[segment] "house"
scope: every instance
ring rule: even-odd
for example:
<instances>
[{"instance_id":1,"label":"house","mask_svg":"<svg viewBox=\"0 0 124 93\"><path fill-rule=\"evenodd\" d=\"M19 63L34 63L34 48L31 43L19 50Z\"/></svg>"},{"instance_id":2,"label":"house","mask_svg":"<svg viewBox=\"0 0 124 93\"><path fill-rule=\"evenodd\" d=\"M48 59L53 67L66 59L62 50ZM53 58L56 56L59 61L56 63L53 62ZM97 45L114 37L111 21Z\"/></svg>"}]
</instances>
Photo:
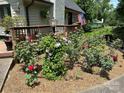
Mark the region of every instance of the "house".
<instances>
[{"instance_id":1,"label":"house","mask_svg":"<svg viewBox=\"0 0 124 93\"><path fill-rule=\"evenodd\" d=\"M38 25L48 25L50 24L50 20L54 18L55 20L56 18L56 22L58 25L71 24L72 24L78 21L78 19L77 15L81 13L85 14L84 13L84 11L72 0L0 0L0 20L6 16L8 15L13 17L14 16L21 16L25 17L27 25L27 26Z\"/></svg>"}]
</instances>

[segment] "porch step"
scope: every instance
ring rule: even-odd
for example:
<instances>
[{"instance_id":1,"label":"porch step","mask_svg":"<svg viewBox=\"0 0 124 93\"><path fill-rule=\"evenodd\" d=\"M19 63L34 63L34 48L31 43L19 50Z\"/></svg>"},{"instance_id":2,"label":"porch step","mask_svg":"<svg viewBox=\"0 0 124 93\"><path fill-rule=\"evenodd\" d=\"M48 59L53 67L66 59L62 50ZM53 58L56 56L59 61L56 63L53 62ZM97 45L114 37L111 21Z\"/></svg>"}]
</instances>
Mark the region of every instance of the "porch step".
<instances>
[{"instance_id":1,"label":"porch step","mask_svg":"<svg viewBox=\"0 0 124 93\"><path fill-rule=\"evenodd\" d=\"M4 52L0 52L0 58L6 58L13 57L13 51L6 51Z\"/></svg>"}]
</instances>

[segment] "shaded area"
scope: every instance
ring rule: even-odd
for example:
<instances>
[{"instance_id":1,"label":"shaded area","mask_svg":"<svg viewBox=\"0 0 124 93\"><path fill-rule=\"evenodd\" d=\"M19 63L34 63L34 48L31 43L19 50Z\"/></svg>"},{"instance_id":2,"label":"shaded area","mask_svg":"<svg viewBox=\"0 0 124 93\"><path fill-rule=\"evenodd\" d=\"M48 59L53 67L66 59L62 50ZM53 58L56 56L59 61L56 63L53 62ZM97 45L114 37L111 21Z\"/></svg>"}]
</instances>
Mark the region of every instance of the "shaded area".
<instances>
[{"instance_id":1,"label":"shaded area","mask_svg":"<svg viewBox=\"0 0 124 93\"><path fill-rule=\"evenodd\" d=\"M124 49L124 27L118 27L114 29L113 28L113 33L115 36L123 41L123 44L122 49Z\"/></svg>"}]
</instances>

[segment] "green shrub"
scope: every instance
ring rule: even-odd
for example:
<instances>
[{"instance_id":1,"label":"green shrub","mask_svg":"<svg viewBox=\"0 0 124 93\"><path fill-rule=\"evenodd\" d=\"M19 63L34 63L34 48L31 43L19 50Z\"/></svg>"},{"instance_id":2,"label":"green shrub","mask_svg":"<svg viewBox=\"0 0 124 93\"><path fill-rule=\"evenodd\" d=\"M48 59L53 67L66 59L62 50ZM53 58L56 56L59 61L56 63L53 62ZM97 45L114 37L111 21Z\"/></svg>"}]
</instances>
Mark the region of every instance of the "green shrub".
<instances>
[{"instance_id":1,"label":"green shrub","mask_svg":"<svg viewBox=\"0 0 124 93\"><path fill-rule=\"evenodd\" d=\"M112 47L116 49L118 49L122 48L123 44L123 41L121 39L117 38L118 39L113 40L111 44Z\"/></svg>"},{"instance_id":2,"label":"green shrub","mask_svg":"<svg viewBox=\"0 0 124 93\"><path fill-rule=\"evenodd\" d=\"M103 71L110 71L112 68L114 64L113 60L109 57L108 56L104 56L100 58L100 63L102 64L100 64Z\"/></svg>"},{"instance_id":3,"label":"green shrub","mask_svg":"<svg viewBox=\"0 0 124 93\"><path fill-rule=\"evenodd\" d=\"M9 16L5 16L0 24L0 25L4 27L6 32L9 32L11 27L21 26L25 26L26 25L26 21L24 17L20 16L15 16L13 17Z\"/></svg>"},{"instance_id":4,"label":"green shrub","mask_svg":"<svg viewBox=\"0 0 124 93\"><path fill-rule=\"evenodd\" d=\"M20 62L21 63L25 65L22 67L22 68L25 73L26 73L25 77L26 79L26 83L27 85L32 87L37 81L38 76L37 67L35 66L36 60L36 54L35 47L28 42L24 41L20 42L19 42L16 47L16 60L17 58Z\"/></svg>"},{"instance_id":5,"label":"green shrub","mask_svg":"<svg viewBox=\"0 0 124 93\"><path fill-rule=\"evenodd\" d=\"M16 46L16 51L15 49L16 53L16 59L17 59L21 62L19 63L24 63L26 65L30 64L35 63L35 60L36 54L34 46L30 44L30 43L26 41L21 41L23 42L19 42Z\"/></svg>"},{"instance_id":6,"label":"green shrub","mask_svg":"<svg viewBox=\"0 0 124 93\"><path fill-rule=\"evenodd\" d=\"M79 60L77 59L79 59L82 46L83 42L84 43L85 40L84 37L85 39L83 30L80 30L76 32L71 32L69 35L68 40L69 44L68 42L68 48L67 53L69 58L71 62L75 62Z\"/></svg>"},{"instance_id":7,"label":"green shrub","mask_svg":"<svg viewBox=\"0 0 124 93\"><path fill-rule=\"evenodd\" d=\"M44 77L50 80L54 80L59 79L64 75L65 75L66 71L66 68L64 64L64 55L67 48L66 49L66 45L63 40L58 37L53 36L50 35L46 36L42 37L42 38L39 44L42 44L38 46L42 46L42 51L44 51L45 55L46 53L45 59L43 63L42 71L43 77Z\"/></svg>"},{"instance_id":8,"label":"green shrub","mask_svg":"<svg viewBox=\"0 0 124 93\"><path fill-rule=\"evenodd\" d=\"M84 68L88 70L92 70L92 67L97 66L97 67L101 67L103 71L104 70L107 71L111 70L114 63L110 55L111 51L110 50L105 48L106 45L105 44L104 39L103 41L99 39L96 38L96 39L89 40L88 45L89 43L89 47L84 49L83 52L83 54L85 58Z\"/></svg>"}]
</instances>

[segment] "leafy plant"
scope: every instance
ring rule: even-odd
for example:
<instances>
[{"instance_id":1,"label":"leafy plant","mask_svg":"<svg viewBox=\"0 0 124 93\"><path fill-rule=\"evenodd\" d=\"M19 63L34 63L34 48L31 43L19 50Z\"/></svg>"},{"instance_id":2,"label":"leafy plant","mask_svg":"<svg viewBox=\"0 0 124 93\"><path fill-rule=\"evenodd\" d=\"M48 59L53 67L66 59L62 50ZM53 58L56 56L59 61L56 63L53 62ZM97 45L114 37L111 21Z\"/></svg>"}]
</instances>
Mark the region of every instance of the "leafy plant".
<instances>
[{"instance_id":1,"label":"leafy plant","mask_svg":"<svg viewBox=\"0 0 124 93\"><path fill-rule=\"evenodd\" d=\"M71 62L75 62L78 61L79 57L80 57L80 53L82 46L82 45L84 42L85 41L83 33L84 33L83 30L80 30L76 32L72 32L70 33L67 41L70 42L68 44L68 48L67 53Z\"/></svg>"},{"instance_id":2,"label":"leafy plant","mask_svg":"<svg viewBox=\"0 0 124 93\"><path fill-rule=\"evenodd\" d=\"M118 38L119 39L113 40L113 42L111 44L112 47L116 49L118 49L122 48L123 44L123 41L122 40Z\"/></svg>"},{"instance_id":3,"label":"leafy plant","mask_svg":"<svg viewBox=\"0 0 124 93\"><path fill-rule=\"evenodd\" d=\"M93 67L96 66L94 67L99 67L103 70L107 71L111 70L114 63L110 55L111 52L110 49L105 47L106 46L104 41L96 38L96 39L89 40L88 45L89 43L89 48L85 48L83 52L83 54L85 58L84 68L87 70L92 70L92 66Z\"/></svg>"},{"instance_id":4,"label":"leafy plant","mask_svg":"<svg viewBox=\"0 0 124 93\"><path fill-rule=\"evenodd\" d=\"M106 71L110 71L112 68L114 64L113 60L110 58L106 56L104 58L104 56L100 58L100 61L102 70Z\"/></svg>"},{"instance_id":5,"label":"leafy plant","mask_svg":"<svg viewBox=\"0 0 124 93\"><path fill-rule=\"evenodd\" d=\"M4 27L6 32L9 32L11 27L18 26L22 26L26 25L26 21L24 17L20 16L16 16L12 17L8 16L5 16L2 21L0 25Z\"/></svg>"},{"instance_id":6,"label":"leafy plant","mask_svg":"<svg viewBox=\"0 0 124 93\"><path fill-rule=\"evenodd\" d=\"M16 47L16 60L17 58L20 62L21 63L25 64L24 65L22 68L23 70L26 74L25 79L26 77L26 83L28 86L32 86L36 83L37 79L37 75L38 75L37 69L35 65L36 59L36 54L35 47L28 42L24 41L20 42L19 42Z\"/></svg>"},{"instance_id":7,"label":"leafy plant","mask_svg":"<svg viewBox=\"0 0 124 93\"><path fill-rule=\"evenodd\" d=\"M29 43L30 42L24 41L19 42L16 46L16 59L17 59L21 62L19 63L24 63L26 65L30 64L34 64L36 59L35 60L36 55L34 46Z\"/></svg>"},{"instance_id":8,"label":"leafy plant","mask_svg":"<svg viewBox=\"0 0 124 93\"><path fill-rule=\"evenodd\" d=\"M26 84L29 86L33 87L33 85L37 82L38 78L38 74L37 67L34 65L29 65L28 68L27 66L25 70L26 74L25 76L26 80Z\"/></svg>"},{"instance_id":9,"label":"leafy plant","mask_svg":"<svg viewBox=\"0 0 124 93\"><path fill-rule=\"evenodd\" d=\"M42 38L39 44L40 44L39 47L41 47L43 52L46 54L45 59L43 63L42 71L43 75L43 77L48 78L46 79L53 80L60 79L61 77L61 76L65 75L66 71L66 68L64 64L64 56L66 49L66 45L63 40L58 37L53 36L50 35L46 36L42 37Z\"/></svg>"}]
</instances>

